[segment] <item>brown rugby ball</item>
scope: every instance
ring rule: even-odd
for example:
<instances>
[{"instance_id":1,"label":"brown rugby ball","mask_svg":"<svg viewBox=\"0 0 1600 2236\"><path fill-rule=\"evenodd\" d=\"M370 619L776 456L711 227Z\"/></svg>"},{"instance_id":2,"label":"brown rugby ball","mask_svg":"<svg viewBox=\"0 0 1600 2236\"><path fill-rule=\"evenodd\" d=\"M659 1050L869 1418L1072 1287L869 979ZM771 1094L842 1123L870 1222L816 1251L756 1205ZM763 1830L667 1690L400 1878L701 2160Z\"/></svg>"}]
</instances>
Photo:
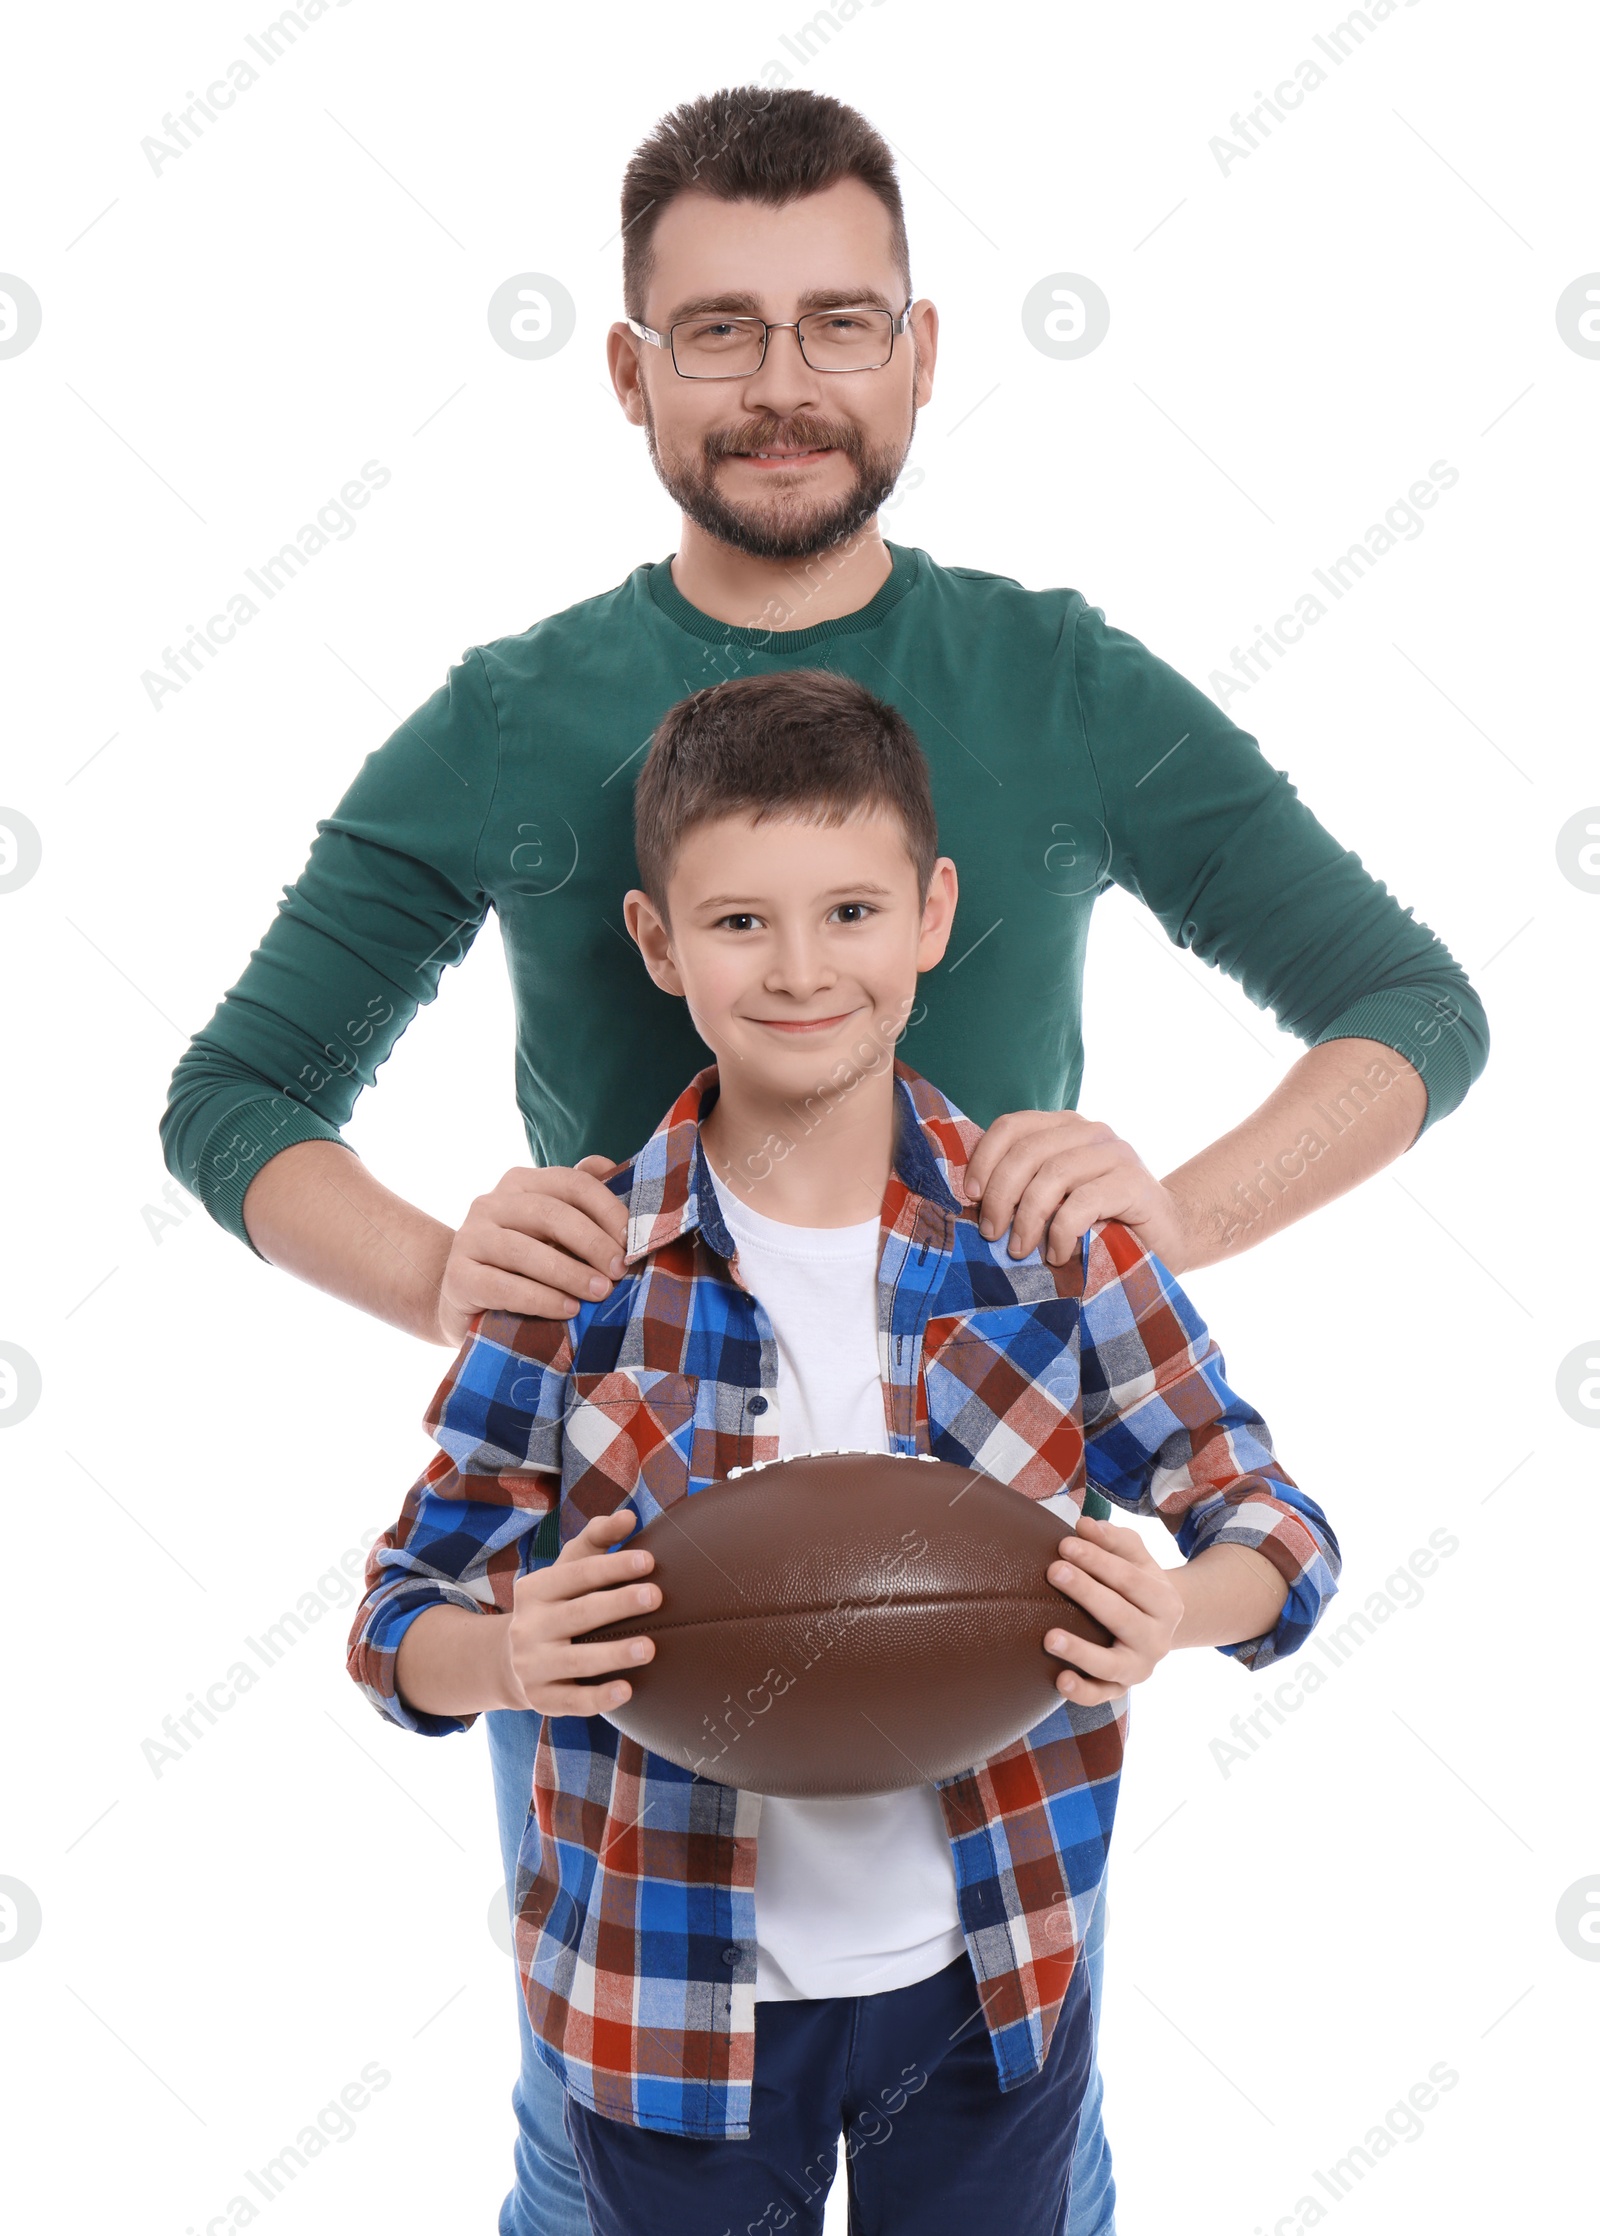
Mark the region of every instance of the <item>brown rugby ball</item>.
<instances>
[{"instance_id":1,"label":"brown rugby ball","mask_svg":"<svg viewBox=\"0 0 1600 2236\"><path fill-rule=\"evenodd\" d=\"M713 1781L774 1796L819 1797L888 1792L954 1775L1002 1751L1062 1702L1053 1682L1063 1666L1041 1643L1053 1627L1106 1645L1112 1634L1046 1581L1068 1522L1021 1493L970 1468L924 1458L841 1451L753 1466L671 1505L624 1543L651 1551L663 1599L655 1611L588 1633L590 1642L648 1635L657 1643L652 1661L627 1675L633 1696L607 1719L645 1748Z\"/></svg>"}]
</instances>

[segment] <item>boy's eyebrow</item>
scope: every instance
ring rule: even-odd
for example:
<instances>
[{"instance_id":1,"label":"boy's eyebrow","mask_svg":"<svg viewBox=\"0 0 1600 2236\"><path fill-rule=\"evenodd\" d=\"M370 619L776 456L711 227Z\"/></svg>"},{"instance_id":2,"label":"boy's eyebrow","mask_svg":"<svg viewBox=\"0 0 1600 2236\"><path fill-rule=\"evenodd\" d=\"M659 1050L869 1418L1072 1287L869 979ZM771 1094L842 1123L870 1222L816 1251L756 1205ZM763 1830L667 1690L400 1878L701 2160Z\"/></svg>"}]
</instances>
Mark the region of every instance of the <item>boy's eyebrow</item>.
<instances>
[{"instance_id":1,"label":"boy's eyebrow","mask_svg":"<svg viewBox=\"0 0 1600 2236\"><path fill-rule=\"evenodd\" d=\"M668 314L666 322L669 326L681 319L712 313L735 315L762 316L760 297L748 290L718 292L693 296L675 305ZM798 316L810 310L844 306L871 307L894 311L901 308L878 289L863 287L851 289L828 288L807 290L796 298Z\"/></svg>"},{"instance_id":2,"label":"boy's eyebrow","mask_svg":"<svg viewBox=\"0 0 1600 2236\"><path fill-rule=\"evenodd\" d=\"M703 897L694 904L695 909L723 908L755 909L767 905L765 896L731 893ZM858 895L889 898L893 896L893 889L868 880L853 880L827 891L816 897L825 900Z\"/></svg>"}]
</instances>

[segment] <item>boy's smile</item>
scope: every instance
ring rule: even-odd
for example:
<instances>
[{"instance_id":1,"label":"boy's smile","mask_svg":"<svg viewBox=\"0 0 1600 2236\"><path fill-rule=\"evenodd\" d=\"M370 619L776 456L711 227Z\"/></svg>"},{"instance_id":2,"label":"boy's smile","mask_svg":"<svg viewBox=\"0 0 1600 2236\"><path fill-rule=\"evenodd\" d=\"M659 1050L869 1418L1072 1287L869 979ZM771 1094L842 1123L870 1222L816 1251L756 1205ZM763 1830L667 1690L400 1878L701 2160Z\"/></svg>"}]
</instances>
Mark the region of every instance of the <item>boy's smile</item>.
<instances>
[{"instance_id":1,"label":"boy's smile","mask_svg":"<svg viewBox=\"0 0 1600 2236\"><path fill-rule=\"evenodd\" d=\"M774 1018L755 1020L774 1030L784 1033L798 1035L823 1031L844 1021L853 1012L843 1011L829 1017L801 1020Z\"/></svg>"}]
</instances>

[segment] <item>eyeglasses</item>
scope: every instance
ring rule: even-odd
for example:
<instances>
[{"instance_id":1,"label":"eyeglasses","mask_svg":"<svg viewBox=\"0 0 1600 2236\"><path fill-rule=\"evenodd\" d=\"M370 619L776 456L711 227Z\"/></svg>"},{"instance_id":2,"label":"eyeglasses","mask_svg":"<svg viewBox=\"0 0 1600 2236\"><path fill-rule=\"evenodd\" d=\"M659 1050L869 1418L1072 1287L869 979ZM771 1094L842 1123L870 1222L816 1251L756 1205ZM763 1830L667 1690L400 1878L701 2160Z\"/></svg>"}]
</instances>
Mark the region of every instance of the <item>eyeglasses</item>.
<instances>
[{"instance_id":1,"label":"eyeglasses","mask_svg":"<svg viewBox=\"0 0 1600 2236\"><path fill-rule=\"evenodd\" d=\"M899 315L877 308L843 307L810 312L793 322L768 322L756 317L704 314L674 323L666 336L629 317L627 324L633 333L656 347L669 349L677 375L689 379L724 379L748 377L762 366L771 332L794 330L803 359L814 370L837 373L879 369L891 360L895 337L907 330L911 307L909 299Z\"/></svg>"}]
</instances>

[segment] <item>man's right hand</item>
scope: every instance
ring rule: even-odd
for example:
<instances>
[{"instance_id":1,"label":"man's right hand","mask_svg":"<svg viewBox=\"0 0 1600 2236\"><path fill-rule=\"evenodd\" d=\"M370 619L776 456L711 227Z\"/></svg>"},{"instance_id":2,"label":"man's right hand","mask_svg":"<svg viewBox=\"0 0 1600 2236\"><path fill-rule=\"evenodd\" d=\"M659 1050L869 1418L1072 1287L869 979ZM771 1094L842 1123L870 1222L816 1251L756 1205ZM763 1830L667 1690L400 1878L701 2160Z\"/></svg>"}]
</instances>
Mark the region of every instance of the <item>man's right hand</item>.
<instances>
[{"instance_id":1,"label":"man's right hand","mask_svg":"<svg viewBox=\"0 0 1600 2236\"><path fill-rule=\"evenodd\" d=\"M592 1630L648 1612L661 1602L660 1588L642 1579L653 1566L653 1555L642 1551L610 1551L634 1528L635 1517L626 1510L591 1520L548 1568L519 1576L513 1584L513 1608L505 1633L506 1666L512 1698L545 1715L594 1716L624 1703L633 1689L626 1681L599 1684L579 1682L640 1665L654 1656L654 1643L646 1637L592 1645L572 1643Z\"/></svg>"},{"instance_id":2,"label":"man's right hand","mask_svg":"<svg viewBox=\"0 0 1600 2236\"><path fill-rule=\"evenodd\" d=\"M482 1310L505 1310L547 1319L571 1317L583 1301L604 1298L622 1271L628 1219L624 1202L601 1184L617 1168L609 1158L591 1154L574 1167L520 1167L509 1170L488 1194L475 1199L454 1238L439 1286L438 1323L445 1342L459 1346L473 1317Z\"/></svg>"}]
</instances>

